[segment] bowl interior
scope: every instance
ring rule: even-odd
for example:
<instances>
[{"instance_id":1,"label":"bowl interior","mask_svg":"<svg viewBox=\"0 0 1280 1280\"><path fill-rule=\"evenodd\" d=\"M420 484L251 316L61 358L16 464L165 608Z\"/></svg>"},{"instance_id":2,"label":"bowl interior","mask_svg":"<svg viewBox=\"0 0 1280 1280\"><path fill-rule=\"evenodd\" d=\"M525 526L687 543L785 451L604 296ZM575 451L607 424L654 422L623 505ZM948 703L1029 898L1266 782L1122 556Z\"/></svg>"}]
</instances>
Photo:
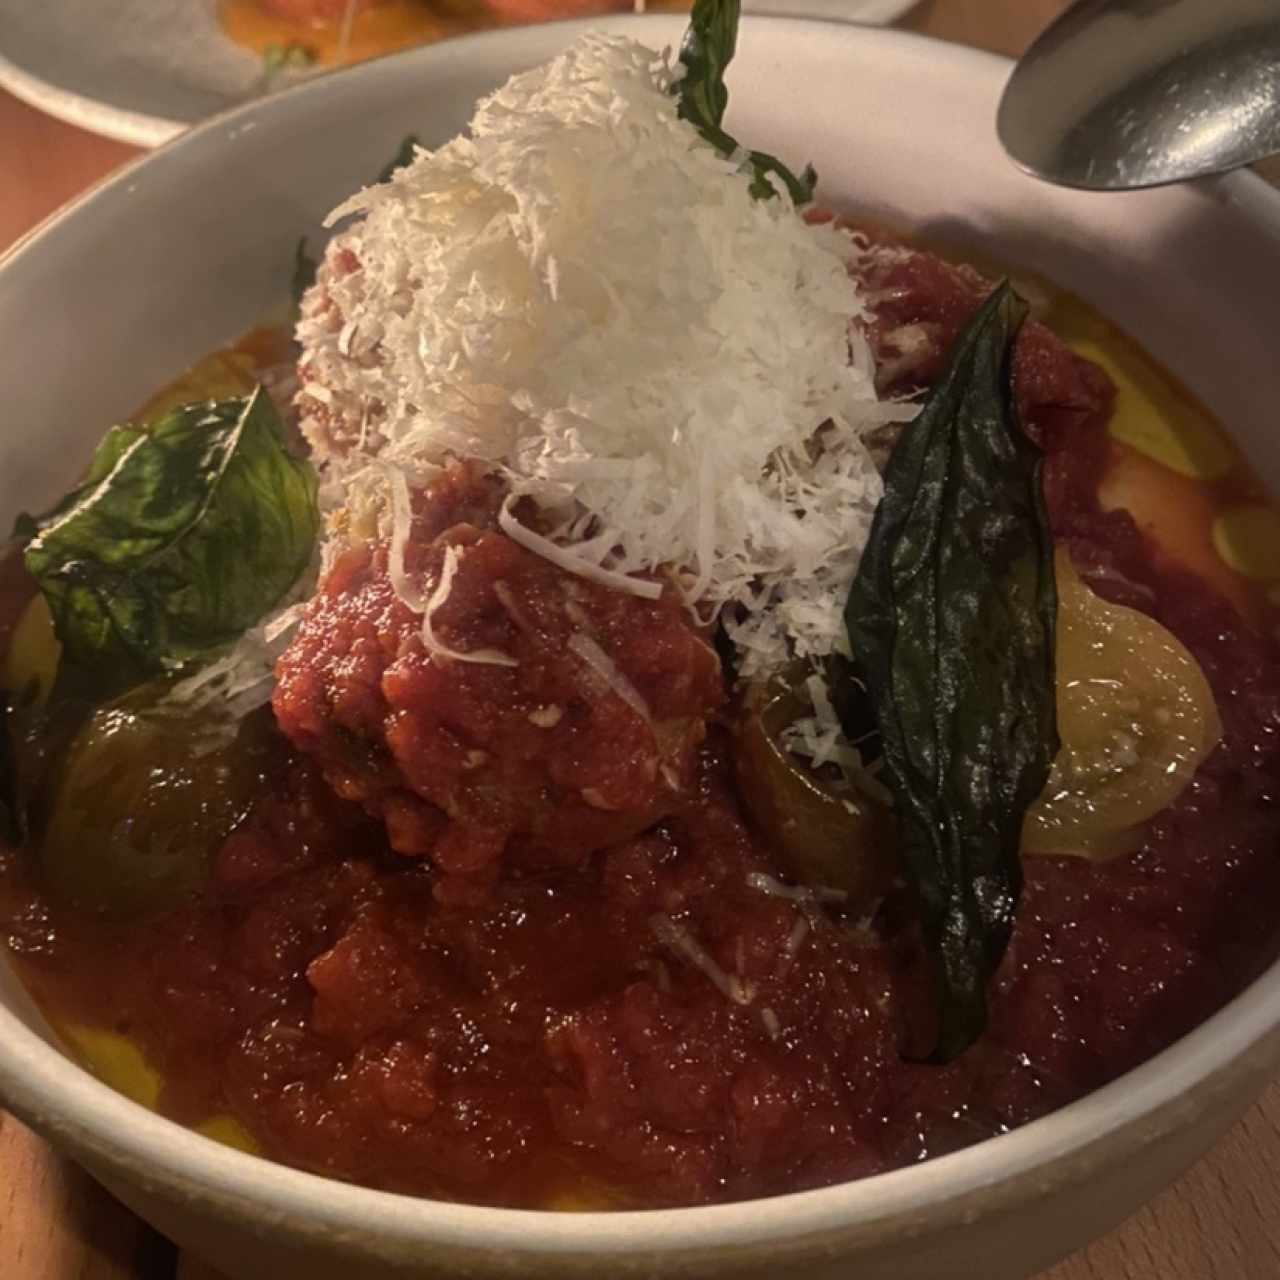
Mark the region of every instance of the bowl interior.
<instances>
[{"instance_id":1,"label":"bowl interior","mask_svg":"<svg viewBox=\"0 0 1280 1280\"><path fill-rule=\"evenodd\" d=\"M61 215L0 262L0 387L5 388L8 427L0 437L0 523L52 499L73 479L102 430L191 362L282 307L299 235L318 241L325 212L378 172L408 132L437 145L464 127L477 96L563 47L585 24L556 24L419 50L325 77L207 123L128 170ZM1017 172L996 147L993 113L1008 65L999 59L895 33L772 19L747 20L731 78L730 128L752 144L818 167L821 199L1044 273L1076 291L1134 334L1216 410L1271 485L1280 488L1280 437L1273 427L1280 372L1272 347L1280 326L1280 291L1270 288L1280 257L1280 203L1243 178L1139 194L1093 196L1045 187ZM404 1233L484 1230L529 1245L578 1237L621 1248L652 1236L644 1214L558 1216L434 1206L340 1186L240 1156L139 1111L57 1057L29 1001L0 964L0 1093L49 1128L197 1186L251 1189L276 1207ZM1280 1018L1280 981L1271 973L1208 1027L1109 1089L1020 1132L915 1170L750 1206L680 1211L663 1217L670 1240L795 1231L817 1222L902 1208L1036 1164L1041 1152L1083 1142L1240 1053ZM648 17L599 24L659 47L677 42L683 26L676 18Z\"/></svg>"}]
</instances>

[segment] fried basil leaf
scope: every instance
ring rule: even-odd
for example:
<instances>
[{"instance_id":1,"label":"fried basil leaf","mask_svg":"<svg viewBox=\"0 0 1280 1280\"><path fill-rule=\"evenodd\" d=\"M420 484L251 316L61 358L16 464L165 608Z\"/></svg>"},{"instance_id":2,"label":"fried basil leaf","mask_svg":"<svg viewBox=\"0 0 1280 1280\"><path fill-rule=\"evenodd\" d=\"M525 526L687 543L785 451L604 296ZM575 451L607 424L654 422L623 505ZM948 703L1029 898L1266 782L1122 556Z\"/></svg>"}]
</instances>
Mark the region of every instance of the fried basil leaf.
<instances>
[{"instance_id":1,"label":"fried basil leaf","mask_svg":"<svg viewBox=\"0 0 1280 1280\"><path fill-rule=\"evenodd\" d=\"M722 155L731 156L740 150L738 142L721 127L729 96L724 80L726 69L734 57L740 16L740 0L695 0L678 59L686 71L675 85L679 117L691 123ZM811 202L818 175L809 165L798 178L775 156L752 150L745 157L753 175L749 191L757 199L771 199L778 193L769 175L774 175L785 185L795 205Z\"/></svg>"},{"instance_id":2,"label":"fried basil leaf","mask_svg":"<svg viewBox=\"0 0 1280 1280\"><path fill-rule=\"evenodd\" d=\"M318 527L315 477L309 465L286 451L279 417L261 387L250 396L183 407L164 415L148 428L114 427L103 438L84 482L38 522L23 557L48 602L63 655L60 677L103 698L151 677L172 672L235 640L280 601L309 564Z\"/></svg>"},{"instance_id":3,"label":"fried basil leaf","mask_svg":"<svg viewBox=\"0 0 1280 1280\"><path fill-rule=\"evenodd\" d=\"M845 612L851 646L872 693L882 740L886 777L896 797L906 869L918 895L924 937L936 972L939 1016L930 1061L948 1062L980 1036L986 1021L986 987L1008 944L1021 887L1019 844L1024 814L1044 787L1057 746L1054 671L1055 592L1051 541L1042 501L1039 451L1018 428L1009 385L1008 360L1026 307L1006 283L995 291L957 341L947 371L897 445L885 473L885 489Z\"/></svg>"}]
</instances>

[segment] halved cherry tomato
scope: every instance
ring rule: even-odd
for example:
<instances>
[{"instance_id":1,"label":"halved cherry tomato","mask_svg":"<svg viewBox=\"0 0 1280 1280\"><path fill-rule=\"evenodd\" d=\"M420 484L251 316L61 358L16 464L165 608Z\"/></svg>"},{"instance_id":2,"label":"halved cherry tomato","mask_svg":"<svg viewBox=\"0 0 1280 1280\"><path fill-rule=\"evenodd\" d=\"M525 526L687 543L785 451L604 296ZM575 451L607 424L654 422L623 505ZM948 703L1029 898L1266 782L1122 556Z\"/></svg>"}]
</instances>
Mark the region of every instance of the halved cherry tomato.
<instances>
[{"instance_id":1,"label":"halved cherry tomato","mask_svg":"<svg viewBox=\"0 0 1280 1280\"><path fill-rule=\"evenodd\" d=\"M1073 853L1102 858L1130 851L1142 842L1141 826L1175 801L1221 736L1221 725L1210 686L1194 658L1174 635L1146 614L1101 600L1081 581L1066 553L1059 551L1056 564L1059 604L1057 638L1057 708L1061 747L1045 791L1027 817L1022 848L1029 853Z\"/></svg>"},{"instance_id":2,"label":"halved cherry tomato","mask_svg":"<svg viewBox=\"0 0 1280 1280\"><path fill-rule=\"evenodd\" d=\"M847 892L850 905L871 901L883 892L893 877L896 853L892 811L839 778L826 776L809 768L781 744L785 728L810 712L801 687L807 667L749 686L735 726L734 761L741 799L756 828L783 860L790 874L802 883L832 887Z\"/></svg>"}]
</instances>

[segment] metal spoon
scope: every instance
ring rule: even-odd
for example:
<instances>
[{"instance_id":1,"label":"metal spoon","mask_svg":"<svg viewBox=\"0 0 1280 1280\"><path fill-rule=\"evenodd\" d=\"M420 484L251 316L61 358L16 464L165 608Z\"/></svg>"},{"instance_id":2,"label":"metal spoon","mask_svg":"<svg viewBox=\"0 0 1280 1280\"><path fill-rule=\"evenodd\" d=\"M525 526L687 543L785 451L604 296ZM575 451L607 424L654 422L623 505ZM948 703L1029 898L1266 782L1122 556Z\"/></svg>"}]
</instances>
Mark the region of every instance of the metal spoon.
<instances>
[{"instance_id":1,"label":"metal spoon","mask_svg":"<svg viewBox=\"0 0 1280 1280\"><path fill-rule=\"evenodd\" d=\"M1280 0L1079 0L1036 40L1012 73L1000 103L996 128L1007 152L1027 172L1056 184L1095 190L1123 190L1170 183L1233 169L1280 151Z\"/></svg>"}]
</instances>

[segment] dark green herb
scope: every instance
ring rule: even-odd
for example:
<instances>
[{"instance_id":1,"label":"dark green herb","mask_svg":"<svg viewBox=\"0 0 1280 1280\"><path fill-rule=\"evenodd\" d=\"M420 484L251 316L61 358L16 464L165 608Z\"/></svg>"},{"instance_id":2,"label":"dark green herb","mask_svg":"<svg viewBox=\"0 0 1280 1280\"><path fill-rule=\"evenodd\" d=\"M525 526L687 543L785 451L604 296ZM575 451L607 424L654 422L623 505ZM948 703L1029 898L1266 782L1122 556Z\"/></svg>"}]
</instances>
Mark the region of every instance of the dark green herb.
<instances>
[{"instance_id":1,"label":"dark green herb","mask_svg":"<svg viewBox=\"0 0 1280 1280\"><path fill-rule=\"evenodd\" d=\"M1009 352L1026 307L1006 283L983 306L953 349L949 369L897 446L885 474L885 490L845 613L850 642L873 695L883 742L885 775L895 794L907 871L918 894L923 932L937 973L938 1021L930 1061L947 1062L973 1042L986 1024L986 986L1006 949L1021 888L1019 840L1025 812L1043 788L1057 747L1054 674L1055 593L1051 542L1041 497L1040 454L1016 424L1008 379Z\"/></svg>"},{"instance_id":2,"label":"dark green herb","mask_svg":"<svg viewBox=\"0 0 1280 1280\"><path fill-rule=\"evenodd\" d=\"M42 529L54 523L70 511L84 495L97 488L111 473L125 452L145 432L144 428L130 424L110 427L98 444L85 475L79 484L50 509L39 516L23 512L15 520L14 537L28 546L38 537Z\"/></svg>"},{"instance_id":3,"label":"dark green herb","mask_svg":"<svg viewBox=\"0 0 1280 1280\"><path fill-rule=\"evenodd\" d=\"M315 282L318 267L318 263L308 252L307 240L305 236L299 238L295 248L293 270L291 278L291 295L295 308L299 306L304 295Z\"/></svg>"},{"instance_id":4,"label":"dark green herb","mask_svg":"<svg viewBox=\"0 0 1280 1280\"><path fill-rule=\"evenodd\" d=\"M386 183L400 169L412 163L416 149L420 144L417 135L409 134L404 137L396 153L380 172L378 179L378 183Z\"/></svg>"},{"instance_id":5,"label":"dark green herb","mask_svg":"<svg viewBox=\"0 0 1280 1280\"><path fill-rule=\"evenodd\" d=\"M273 43L264 47L262 57L264 74L269 77L285 70L300 70L312 66L316 59L315 54L309 47L297 42L290 42L285 44Z\"/></svg>"},{"instance_id":6,"label":"dark green herb","mask_svg":"<svg viewBox=\"0 0 1280 1280\"><path fill-rule=\"evenodd\" d=\"M871 691L856 662L838 653L831 653L825 661L825 675L833 707L845 737L859 752L863 765L879 767L882 751L880 735Z\"/></svg>"},{"instance_id":7,"label":"dark green herb","mask_svg":"<svg viewBox=\"0 0 1280 1280\"><path fill-rule=\"evenodd\" d=\"M691 123L722 155L731 156L739 150L739 143L721 127L729 96L724 80L726 69L734 56L740 16L740 0L695 0L678 59L686 71L674 88L679 100L678 115ZM811 202L818 175L809 165L798 178L780 160L764 152L749 151L746 158L754 174L750 190L755 199L771 199L778 193L769 175L775 175L785 186L796 205Z\"/></svg>"},{"instance_id":8,"label":"dark green herb","mask_svg":"<svg viewBox=\"0 0 1280 1280\"><path fill-rule=\"evenodd\" d=\"M285 449L279 417L261 387L250 396L184 407L168 413L148 428L113 427L100 444L85 481L35 524L38 531L26 547L24 561L47 599L63 654L58 683L105 697L151 677L174 672L235 640L283 598L309 564L318 525L313 471Z\"/></svg>"},{"instance_id":9,"label":"dark green herb","mask_svg":"<svg viewBox=\"0 0 1280 1280\"><path fill-rule=\"evenodd\" d=\"M295 248L293 270L291 278L291 294L295 307L300 305L302 297L315 282L318 265L317 260L310 255L306 237L300 237ZM380 172L377 181L381 183L387 182L398 170L412 162L419 140L416 135L405 135L396 153Z\"/></svg>"}]
</instances>

